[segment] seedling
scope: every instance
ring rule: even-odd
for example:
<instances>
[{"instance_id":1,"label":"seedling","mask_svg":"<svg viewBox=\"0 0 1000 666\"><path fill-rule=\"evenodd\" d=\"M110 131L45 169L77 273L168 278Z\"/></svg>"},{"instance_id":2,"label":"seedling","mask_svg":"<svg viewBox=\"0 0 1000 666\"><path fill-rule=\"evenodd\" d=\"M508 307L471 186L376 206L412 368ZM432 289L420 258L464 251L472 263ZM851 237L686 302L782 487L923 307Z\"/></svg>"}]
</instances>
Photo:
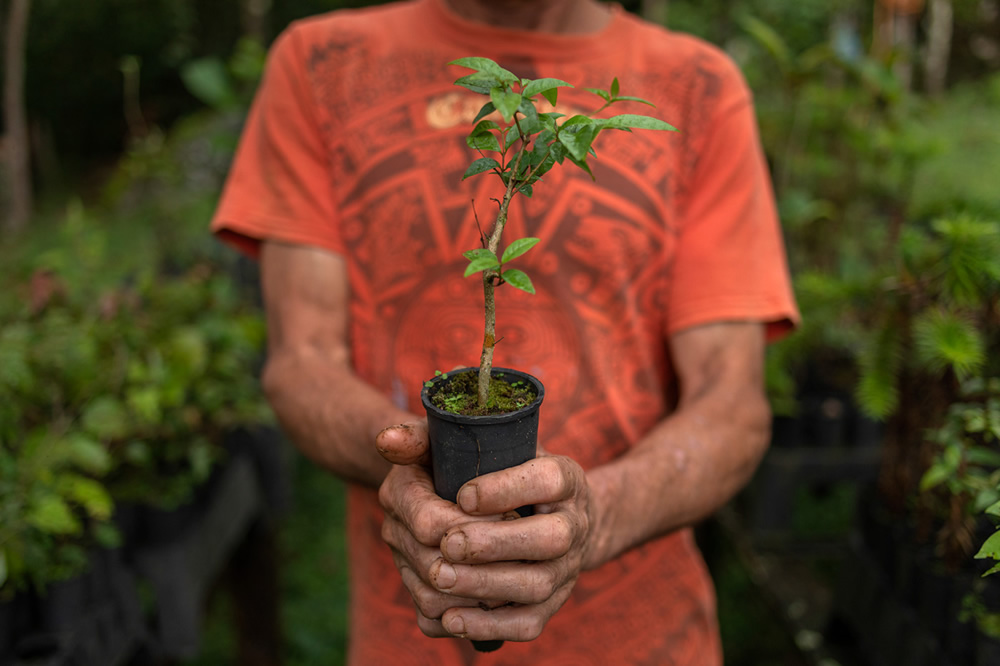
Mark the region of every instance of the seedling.
<instances>
[{"instance_id":1,"label":"seedling","mask_svg":"<svg viewBox=\"0 0 1000 666\"><path fill-rule=\"evenodd\" d=\"M464 277L482 273L484 294L485 326L478 381L478 404L481 409L486 409L496 340L495 289L504 283L533 295L536 290L529 276L522 270L508 267L510 263L540 243L540 238L520 238L511 242L499 253L510 204L516 194L532 197L534 187L549 170L568 161L595 178L587 161L594 152L593 143L601 131L643 129L677 131L674 127L659 119L639 114L622 114L604 118L595 117L613 104L632 102L655 106L644 99L620 94L618 78L614 78L609 89L585 88L604 102L593 113L569 116L553 111L539 112L536 104L544 100L556 108L559 88L575 86L555 78L528 79L518 77L488 58L466 57L448 63L475 71L458 79L456 84L488 98L473 121L475 125L465 142L481 156L472 162L464 174L463 179L486 173L497 175L505 186L495 221L489 236L480 229L481 246L463 253L469 262Z\"/></svg>"}]
</instances>

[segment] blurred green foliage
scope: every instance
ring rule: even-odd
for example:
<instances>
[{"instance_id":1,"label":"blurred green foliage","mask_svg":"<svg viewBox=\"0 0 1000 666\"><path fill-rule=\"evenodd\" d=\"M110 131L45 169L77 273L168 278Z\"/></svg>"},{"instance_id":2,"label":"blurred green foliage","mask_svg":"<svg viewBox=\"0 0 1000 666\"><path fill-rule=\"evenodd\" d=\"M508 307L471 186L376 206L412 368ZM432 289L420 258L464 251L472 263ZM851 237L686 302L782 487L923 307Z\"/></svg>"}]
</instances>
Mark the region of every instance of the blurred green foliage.
<instances>
[{"instance_id":1,"label":"blurred green foliage","mask_svg":"<svg viewBox=\"0 0 1000 666\"><path fill-rule=\"evenodd\" d=\"M253 377L263 351L264 327L258 312L235 288L229 276L203 262L168 275L151 263L136 267L116 259L129 257L129 249L112 242L113 231L74 206L45 249L25 261L33 267L27 281L7 274L0 295L0 525L0 554L7 585L0 579L0 591L45 584L71 575L86 563L86 548L116 543L111 520L114 502L127 501L170 508L183 502L222 456L221 435L229 428L271 419Z\"/></svg>"},{"instance_id":2,"label":"blurred green foliage","mask_svg":"<svg viewBox=\"0 0 1000 666\"><path fill-rule=\"evenodd\" d=\"M133 139L97 202L88 208L75 199L62 209L37 219L31 229L0 249L0 372L0 595L70 577L86 566L88 548L116 545L119 538L111 520L116 501L170 508L184 502L224 456L220 441L228 428L271 420L254 376L262 359L265 331L252 286L238 283L238 259L211 239L205 228L231 157L242 116L264 59L260 46L243 41L230 61L207 59L191 62L193 87L220 102L210 112L188 116L168 134L152 126L147 134Z\"/></svg>"}]
</instances>

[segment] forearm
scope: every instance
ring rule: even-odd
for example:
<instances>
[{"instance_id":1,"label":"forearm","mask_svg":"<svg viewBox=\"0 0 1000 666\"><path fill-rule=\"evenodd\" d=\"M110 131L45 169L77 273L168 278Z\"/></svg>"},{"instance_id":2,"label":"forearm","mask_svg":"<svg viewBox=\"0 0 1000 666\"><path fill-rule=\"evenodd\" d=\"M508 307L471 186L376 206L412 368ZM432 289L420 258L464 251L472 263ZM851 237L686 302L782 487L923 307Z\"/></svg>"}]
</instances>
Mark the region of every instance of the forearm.
<instances>
[{"instance_id":1,"label":"forearm","mask_svg":"<svg viewBox=\"0 0 1000 666\"><path fill-rule=\"evenodd\" d=\"M265 393L285 431L299 449L308 457L343 479L378 487L391 466L378 453L375 447L375 435L385 427L414 420L415 416L400 408L354 374L346 364L325 358L318 350L297 350L292 353L277 354L270 359L265 369L263 381Z\"/></svg>"},{"instance_id":2,"label":"forearm","mask_svg":"<svg viewBox=\"0 0 1000 666\"><path fill-rule=\"evenodd\" d=\"M765 452L770 438L770 410L762 387L763 381L758 367L733 369L733 363L723 359L703 373L704 383L684 394L676 412L661 422L625 455L588 473L591 494L593 526L585 567L593 568L648 540L685 526L691 525L713 513L743 488L752 476ZM751 376L746 382L728 381L735 375Z\"/></svg>"}]
</instances>

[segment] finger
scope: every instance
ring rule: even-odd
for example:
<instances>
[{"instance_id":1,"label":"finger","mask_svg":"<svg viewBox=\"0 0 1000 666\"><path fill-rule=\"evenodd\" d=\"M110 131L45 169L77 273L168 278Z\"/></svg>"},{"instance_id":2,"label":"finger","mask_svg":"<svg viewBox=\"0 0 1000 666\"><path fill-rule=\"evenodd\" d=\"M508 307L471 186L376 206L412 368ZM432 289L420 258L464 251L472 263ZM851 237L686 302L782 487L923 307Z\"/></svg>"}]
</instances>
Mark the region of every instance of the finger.
<instances>
[{"instance_id":1,"label":"finger","mask_svg":"<svg viewBox=\"0 0 1000 666\"><path fill-rule=\"evenodd\" d=\"M525 563L504 562L478 565L452 564L441 558L432 565L429 572L430 582L436 590L459 597L475 598L488 601L513 602L525 604L538 604L550 598L558 587L564 584L569 576L565 562L561 560Z\"/></svg>"},{"instance_id":2,"label":"finger","mask_svg":"<svg viewBox=\"0 0 1000 666\"><path fill-rule=\"evenodd\" d=\"M439 592L425 583L412 569L404 565L399 568L403 584L409 592L419 614L430 620L440 620L444 612L451 608L460 607L478 608L482 602L476 599L457 597Z\"/></svg>"},{"instance_id":3,"label":"finger","mask_svg":"<svg viewBox=\"0 0 1000 666\"><path fill-rule=\"evenodd\" d=\"M468 482L460 488L457 496L458 504L469 515L502 513L527 505L553 503L563 501L572 496L585 481L583 472L577 463L563 456L547 456L531 460L518 466L478 477Z\"/></svg>"},{"instance_id":4,"label":"finger","mask_svg":"<svg viewBox=\"0 0 1000 666\"><path fill-rule=\"evenodd\" d=\"M409 529L420 543L429 546L437 546L446 531L451 527L469 521L469 516L465 514L453 503L443 499L434 492L433 484L425 469L414 465L401 466L397 465L392 468L379 489L379 501L387 516L392 516Z\"/></svg>"},{"instance_id":5,"label":"finger","mask_svg":"<svg viewBox=\"0 0 1000 666\"><path fill-rule=\"evenodd\" d=\"M511 605L487 611L476 608L456 608L447 610L439 623L451 635L478 640L495 640L528 641L536 639L542 632L548 620L565 602L572 588L568 585L544 603L535 605Z\"/></svg>"},{"instance_id":6,"label":"finger","mask_svg":"<svg viewBox=\"0 0 1000 666\"><path fill-rule=\"evenodd\" d=\"M471 522L450 528L440 542L440 552L450 563L477 564L506 561L539 561L555 559L566 555L579 535L587 531L587 515L582 512L558 511L515 520L494 522Z\"/></svg>"},{"instance_id":7,"label":"finger","mask_svg":"<svg viewBox=\"0 0 1000 666\"><path fill-rule=\"evenodd\" d=\"M425 465L429 464L429 442L426 421L422 420L388 427L379 432L375 441L377 450L385 459L394 464L401 465L418 464Z\"/></svg>"}]
</instances>

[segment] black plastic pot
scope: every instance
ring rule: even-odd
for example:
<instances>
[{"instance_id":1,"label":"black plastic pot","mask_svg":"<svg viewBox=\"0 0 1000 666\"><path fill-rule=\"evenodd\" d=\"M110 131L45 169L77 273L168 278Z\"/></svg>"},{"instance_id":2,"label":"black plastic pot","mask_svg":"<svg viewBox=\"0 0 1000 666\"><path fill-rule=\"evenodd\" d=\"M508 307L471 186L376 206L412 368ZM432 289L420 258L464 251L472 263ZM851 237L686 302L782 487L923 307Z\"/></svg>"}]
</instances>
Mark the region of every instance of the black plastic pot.
<instances>
[{"instance_id":1,"label":"black plastic pot","mask_svg":"<svg viewBox=\"0 0 1000 666\"><path fill-rule=\"evenodd\" d=\"M421 398L427 413L433 476L436 491L442 498L455 502L460 488L468 481L478 476L520 465L536 457L539 409L544 397L544 387L538 379L520 371L504 368L493 368L492 375L493 379L507 382L526 381L535 387L538 396L531 404L514 412L498 415L476 416L464 416L445 411L432 404L431 398L457 375L468 372L478 373L478 368L464 368L434 378L422 389ZM478 651L486 652L498 649L504 641L471 641ZM524 517L532 514L532 506L518 508L518 513Z\"/></svg>"}]
</instances>

